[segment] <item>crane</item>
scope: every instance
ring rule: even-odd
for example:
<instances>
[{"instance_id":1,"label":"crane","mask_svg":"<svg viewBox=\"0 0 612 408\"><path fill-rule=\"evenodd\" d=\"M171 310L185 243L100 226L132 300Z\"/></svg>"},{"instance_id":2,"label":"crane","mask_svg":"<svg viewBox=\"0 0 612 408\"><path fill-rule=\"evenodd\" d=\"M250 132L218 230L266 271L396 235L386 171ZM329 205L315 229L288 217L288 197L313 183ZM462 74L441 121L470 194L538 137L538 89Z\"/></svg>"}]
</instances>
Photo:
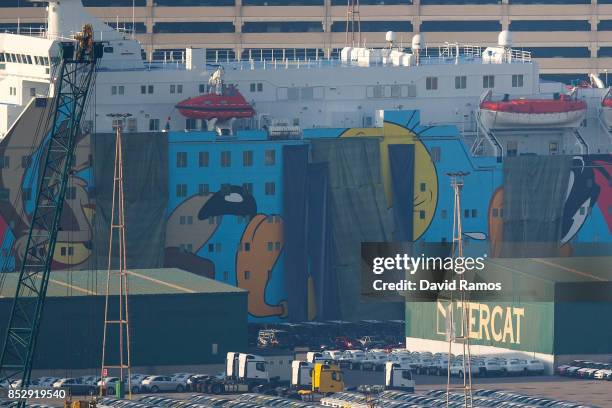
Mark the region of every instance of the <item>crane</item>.
<instances>
[{"instance_id":1,"label":"crane","mask_svg":"<svg viewBox=\"0 0 612 408\"><path fill-rule=\"evenodd\" d=\"M40 323L43 310L68 179L75 150L75 142L80 129L80 124L93 84L97 63L103 52L102 43L94 42L92 25L85 25L82 31L75 36L73 41L58 42L59 47L57 75L54 85L55 92L49 112L50 132L43 141L44 149L41 174L36 191L35 205L26 245L0 357L0 382L21 379L21 388L25 389L29 386L32 367ZM22 399L17 403L20 408L25 406L26 400Z\"/></svg>"}]
</instances>

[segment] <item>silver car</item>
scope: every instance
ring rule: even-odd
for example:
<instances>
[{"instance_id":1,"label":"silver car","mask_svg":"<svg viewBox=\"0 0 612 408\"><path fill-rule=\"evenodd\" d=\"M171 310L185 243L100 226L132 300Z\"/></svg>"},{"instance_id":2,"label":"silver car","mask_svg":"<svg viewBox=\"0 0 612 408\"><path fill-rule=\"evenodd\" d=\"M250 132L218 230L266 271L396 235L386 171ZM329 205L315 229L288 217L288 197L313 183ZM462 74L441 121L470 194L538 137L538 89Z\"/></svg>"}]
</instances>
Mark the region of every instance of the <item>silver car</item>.
<instances>
[{"instance_id":1,"label":"silver car","mask_svg":"<svg viewBox=\"0 0 612 408\"><path fill-rule=\"evenodd\" d=\"M170 376L155 375L145 378L141 383L141 391L149 391L155 393L161 391L171 391L182 392L185 390L185 386L179 382L173 379Z\"/></svg>"}]
</instances>

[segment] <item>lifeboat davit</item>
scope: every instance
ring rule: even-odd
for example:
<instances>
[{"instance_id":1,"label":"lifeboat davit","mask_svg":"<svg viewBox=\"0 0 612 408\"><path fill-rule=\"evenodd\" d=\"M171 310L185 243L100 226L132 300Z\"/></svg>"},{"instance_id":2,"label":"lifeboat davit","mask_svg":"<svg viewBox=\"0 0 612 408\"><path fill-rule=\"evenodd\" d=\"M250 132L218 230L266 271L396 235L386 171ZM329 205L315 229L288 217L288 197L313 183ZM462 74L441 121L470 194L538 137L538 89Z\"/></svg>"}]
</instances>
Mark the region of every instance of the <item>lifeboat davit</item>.
<instances>
[{"instance_id":1,"label":"lifeboat davit","mask_svg":"<svg viewBox=\"0 0 612 408\"><path fill-rule=\"evenodd\" d=\"M255 112L252 106L248 103L240 92L234 86L230 85L223 88L223 91L219 93L213 92L185 100L177 104L176 107L182 115L188 118L196 119L225 121L235 118L249 118L253 116Z\"/></svg>"},{"instance_id":2,"label":"lifeboat davit","mask_svg":"<svg viewBox=\"0 0 612 408\"><path fill-rule=\"evenodd\" d=\"M483 124L490 129L502 129L507 130L511 129L538 128L577 128L586 116L587 104L583 101L574 99L566 95L561 95L552 99L510 99L506 97L502 101L485 100L480 103L480 111Z\"/></svg>"},{"instance_id":3,"label":"lifeboat davit","mask_svg":"<svg viewBox=\"0 0 612 408\"><path fill-rule=\"evenodd\" d=\"M601 118L605 124L609 129L612 129L612 92L609 90L602 100L601 107Z\"/></svg>"}]
</instances>

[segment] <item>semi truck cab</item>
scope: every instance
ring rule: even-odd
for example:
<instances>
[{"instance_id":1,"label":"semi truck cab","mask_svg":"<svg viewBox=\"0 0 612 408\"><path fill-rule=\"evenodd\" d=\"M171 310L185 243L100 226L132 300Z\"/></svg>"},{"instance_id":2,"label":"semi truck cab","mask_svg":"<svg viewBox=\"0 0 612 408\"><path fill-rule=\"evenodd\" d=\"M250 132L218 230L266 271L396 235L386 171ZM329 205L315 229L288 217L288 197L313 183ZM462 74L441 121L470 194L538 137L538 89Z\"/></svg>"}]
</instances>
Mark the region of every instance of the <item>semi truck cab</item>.
<instances>
[{"instance_id":1,"label":"semi truck cab","mask_svg":"<svg viewBox=\"0 0 612 408\"><path fill-rule=\"evenodd\" d=\"M385 366L385 389L392 390L400 390L410 392L414 392L415 382L412 377L412 372L410 368L394 362L387 362Z\"/></svg>"},{"instance_id":2,"label":"semi truck cab","mask_svg":"<svg viewBox=\"0 0 612 408\"><path fill-rule=\"evenodd\" d=\"M307 361L303 361L294 360L292 363L291 387L295 389L306 390L312 388L312 379L313 369L314 365Z\"/></svg>"}]
</instances>

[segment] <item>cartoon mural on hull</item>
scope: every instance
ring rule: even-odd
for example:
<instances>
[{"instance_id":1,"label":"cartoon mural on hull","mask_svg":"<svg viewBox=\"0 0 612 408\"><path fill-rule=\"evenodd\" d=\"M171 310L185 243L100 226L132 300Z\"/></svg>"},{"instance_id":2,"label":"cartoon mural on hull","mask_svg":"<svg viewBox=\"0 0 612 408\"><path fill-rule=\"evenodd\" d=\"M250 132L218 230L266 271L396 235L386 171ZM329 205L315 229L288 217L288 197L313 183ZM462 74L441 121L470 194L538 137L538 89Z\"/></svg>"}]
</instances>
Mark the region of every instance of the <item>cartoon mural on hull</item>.
<instances>
[{"instance_id":1,"label":"cartoon mural on hull","mask_svg":"<svg viewBox=\"0 0 612 408\"><path fill-rule=\"evenodd\" d=\"M235 266L233 272L236 286L248 290L248 310L250 315L257 318L280 316L287 316L287 301L282 301L277 304L269 304L266 298L266 290L273 270L280 256L283 246L281 216L258 214L255 198L242 186L230 185L214 193L194 195L179 204L171 213L168 219L165 253L165 266L176 267L201 275L227 281L231 277L222 275L231 271L216 271L215 263L205 255L215 251L218 245L215 235L223 223L231 224L236 222L231 218L244 217L248 222L240 234L235 247ZM236 233L240 230L237 225L231 230Z\"/></svg>"},{"instance_id":2,"label":"cartoon mural on hull","mask_svg":"<svg viewBox=\"0 0 612 408\"><path fill-rule=\"evenodd\" d=\"M0 189L4 197L0 201L0 232L2 236L2 264L8 271L20 269L36 199L37 181L43 165L43 154L47 144L48 136L40 140L40 117L46 113L46 104L41 103L30 106L0 144L0 157L2 161L0 176ZM91 225L95 210L95 204L90 200L88 190L91 185L89 154L90 135L82 134L77 138L74 164L68 180L66 195L53 261L53 269L82 268L87 265L92 252Z\"/></svg>"}]
</instances>

